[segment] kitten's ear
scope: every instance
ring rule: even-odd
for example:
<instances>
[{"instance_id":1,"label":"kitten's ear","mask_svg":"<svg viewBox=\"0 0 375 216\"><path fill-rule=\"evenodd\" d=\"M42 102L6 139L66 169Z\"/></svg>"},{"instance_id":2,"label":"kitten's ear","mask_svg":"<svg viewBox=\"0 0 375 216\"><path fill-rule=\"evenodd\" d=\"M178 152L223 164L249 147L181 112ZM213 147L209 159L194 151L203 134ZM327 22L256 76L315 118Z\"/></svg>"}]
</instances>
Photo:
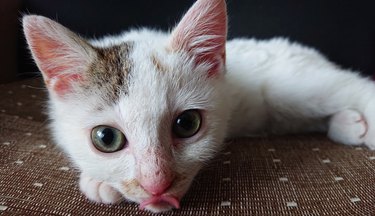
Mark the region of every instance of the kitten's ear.
<instances>
[{"instance_id":1,"label":"kitten's ear","mask_svg":"<svg viewBox=\"0 0 375 216\"><path fill-rule=\"evenodd\" d=\"M57 95L62 96L71 91L73 85L77 82L81 82L84 78L85 72L87 71L90 64L95 58L96 54L95 50L84 40L60 24L42 16L29 15L23 17L23 28L30 50L35 61L42 73L48 89Z\"/></svg>"},{"instance_id":2,"label":"kitten's ear","mask_svg":"<svg viewBox=\"0 0 375 216\"><path fill-rule=\"evenodd\" d=\"M227 31L227 22L226 5L225 0L198 0L188 11L177 26L172 32L170 44L172 50L177 51L181 50L186 51L195 58L197 64L205 63L211 65L211 69L208 71L208 75L211 76L216 74L223 69L222 68L225 63L225 46Z\"/></svg>"}]
</instances>

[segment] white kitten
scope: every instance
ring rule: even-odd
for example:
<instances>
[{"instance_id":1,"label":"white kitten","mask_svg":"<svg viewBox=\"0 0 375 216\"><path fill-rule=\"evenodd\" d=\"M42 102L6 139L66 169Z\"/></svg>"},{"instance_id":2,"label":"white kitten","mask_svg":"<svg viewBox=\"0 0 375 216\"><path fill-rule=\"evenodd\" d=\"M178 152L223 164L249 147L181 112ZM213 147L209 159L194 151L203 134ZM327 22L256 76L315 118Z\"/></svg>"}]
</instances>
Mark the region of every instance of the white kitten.
<instances>
[{"instance_id":1,"label":"white kitten","mask_svg":"<svg viewBox=\"0 0 375 216\"><path fill-rule=\"evenodd\" d=\"M91 41L84 40L56 22L40 16L25 16L23 20L25 34L33 56L44 77L50 98L49 108L55 142L64 150L81 171L80 188L90 200L106 203L115 203L123 198L140 204L140 208L158 212L179 207L179 201L186 192L194 177L204 164L223 147L223 138L266 133L289 133L327 130L330 138L341 143L353 145L365 144L371 148L375 149L375 97L375 84L353 72L341 69L328 61L315 50L281 39L262 41L239 39L226 42L227 24L225 0L198 0L185 15L171 34L145 29L127 32L120 36Z\"/></svg>"}]
</instances>

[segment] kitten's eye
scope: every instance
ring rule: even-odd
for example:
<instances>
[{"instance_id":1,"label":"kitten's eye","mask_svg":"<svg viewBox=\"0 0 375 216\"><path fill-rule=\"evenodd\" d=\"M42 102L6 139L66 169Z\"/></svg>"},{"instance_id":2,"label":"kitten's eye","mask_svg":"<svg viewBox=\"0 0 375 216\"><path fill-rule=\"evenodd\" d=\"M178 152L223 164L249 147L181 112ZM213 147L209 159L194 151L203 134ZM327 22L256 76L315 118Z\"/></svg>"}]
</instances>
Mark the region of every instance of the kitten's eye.
<instances>
[{"instance_id":1,"label":"kitten's eye","mask_svg":"<svg viewBox=\"0 0 375 216\"><path fill-rule=\"evenodd\" d=\"M107 126L102 125L96 127L92 129L91 136L92 142L97 149L102 152L106 153L110 153L118 151L124 148L124 147L126 143L126 139L123 133L119 130L115 128Z\"/></svg>"},{"instance_id":2,"label":"kitten's eye","mask_svg":"<svg viewBox=\"0 0 375 216\"><path fill-rule=\"evenodd\" d=\"M177 117L173 125L173 132L177 137L182 138L186 138L194 136L200 129L201 123L201 115L199 111L197 110L186 110Z\"/></svg>"}]
</instances>

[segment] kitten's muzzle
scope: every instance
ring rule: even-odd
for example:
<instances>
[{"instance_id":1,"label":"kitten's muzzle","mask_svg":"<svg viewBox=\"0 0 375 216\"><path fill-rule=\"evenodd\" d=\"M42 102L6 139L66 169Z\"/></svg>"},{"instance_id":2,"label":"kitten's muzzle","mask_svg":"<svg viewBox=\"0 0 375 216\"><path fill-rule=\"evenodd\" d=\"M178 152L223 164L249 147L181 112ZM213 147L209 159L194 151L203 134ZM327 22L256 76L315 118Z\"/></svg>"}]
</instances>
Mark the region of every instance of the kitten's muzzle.
<instances>
[{"instance_id":1,"label":"kitten's muzzle","mask_svg":"<svg viewBox=\"0 0 375 216\"><path fill-rule=\"evenodd\" d=\"M164 194L171 186L173 182L173 178L161 178L153 181L151 180L141 182L141 186L145 191L154 196L158 196Z\"/></svg>"}]
</instances>

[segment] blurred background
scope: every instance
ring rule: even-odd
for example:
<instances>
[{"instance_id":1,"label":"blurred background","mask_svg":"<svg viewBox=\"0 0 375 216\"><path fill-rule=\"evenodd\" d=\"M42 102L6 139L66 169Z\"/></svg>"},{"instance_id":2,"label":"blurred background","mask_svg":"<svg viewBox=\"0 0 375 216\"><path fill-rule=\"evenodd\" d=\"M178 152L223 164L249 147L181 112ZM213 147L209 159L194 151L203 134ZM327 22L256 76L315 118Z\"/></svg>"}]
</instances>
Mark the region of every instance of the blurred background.
<instances>
[{"instance_id":1,"label":"blurred background","mask_svg":"<svg viewBox=\"0 0 375 216\"><path fill-rule=\"evenodd\" d=\"M375 2L368 0L347 1L337 0L321 0L307 1L287 0L283 1L265 0L227 0L229 17L229 38L238 37L253 37L261 39L265 39L277 36L283 36L295 41L314 47L323 53L332 61L344 67L360 71L367 76L372 76L375 72ZM36 14L45 16L56 20L72 30L85 37L98 37L109 34L116 34L128 29L144 26L167 30L176 24L185 11L193 4L194 0L104 0L54 0L0 0L0 66L0 83L4 83L38 75L38 70L33 62L27 49L22 32L20 20L23 14Z\"/></svg>"}]
</instances>

